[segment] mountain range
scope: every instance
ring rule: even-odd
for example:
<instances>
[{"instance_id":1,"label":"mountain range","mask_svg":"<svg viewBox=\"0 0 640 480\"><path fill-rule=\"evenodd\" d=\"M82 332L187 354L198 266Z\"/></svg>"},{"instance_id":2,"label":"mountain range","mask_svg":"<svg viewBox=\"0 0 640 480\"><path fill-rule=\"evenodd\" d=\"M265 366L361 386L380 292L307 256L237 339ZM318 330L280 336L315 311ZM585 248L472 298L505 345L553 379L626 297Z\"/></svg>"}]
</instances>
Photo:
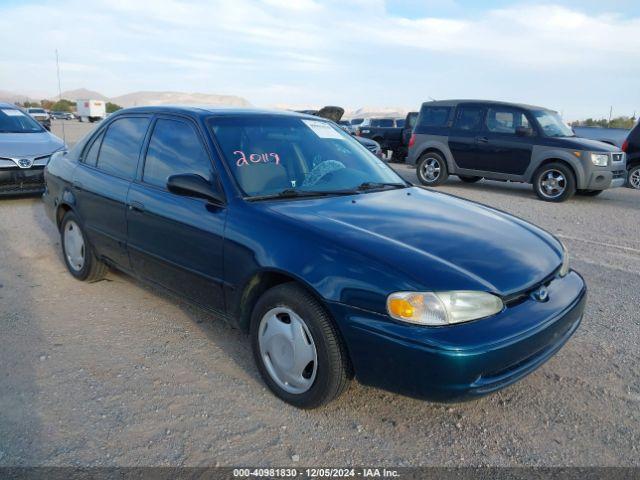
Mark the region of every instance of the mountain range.
<instances>
[{"instance_id":1,"label":"mountain range","mask_svg":"<svg viewBox=\"0 0 640 480\"><path fill-rule=\"evenodd\" d=\"M252 105L248 100L240 96L199 93L192 93L169 91L138 91L114 97L109 97L99 92L84 88L65 91L61 94L48 97L52 102L61 98L70 100L85 99L96 99L111 102L124 107L176 104L191 105L206 105L236 107L251 107ZM372 106L367 106L352 110L345 108L344 118L395 117L403 117L408 113L406 109L399 107L384 108ZM30 101L40 101L42 97L0 90L0 102L7 102L12 103ZM323 105L313 106L305 106L289 104L278 104L271 107L286 110L319 109Z\"/></svg>"}]
</instances>

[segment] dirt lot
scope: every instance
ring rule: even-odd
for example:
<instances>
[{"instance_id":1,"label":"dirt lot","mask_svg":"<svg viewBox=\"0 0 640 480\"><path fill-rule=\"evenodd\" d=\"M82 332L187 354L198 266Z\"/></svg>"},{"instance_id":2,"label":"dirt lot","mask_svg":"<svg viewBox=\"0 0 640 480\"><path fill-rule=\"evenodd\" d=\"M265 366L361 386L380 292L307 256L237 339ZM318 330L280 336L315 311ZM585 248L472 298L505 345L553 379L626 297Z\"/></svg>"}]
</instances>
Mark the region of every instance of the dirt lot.
<instances>
[{"instance_id":1,"label":"dirt lot","mask_svg":"<svg viewBox=\"0 0 640 480\"><path fill-rule=\"evenodd\" d=\"M265 389L253 365L249 344L244 335L196 308L115 272L105 281L89 285L74 280L64 269L57 231L47 219L39 198L0 199L0 465L298 465L302 466L395 465L640 465L640 314L638 310L640 279L640 193L627 189L611 190L596 198L577 198L559 206L538 201L528 186L483 181L471 186L452 179L441 190L503 209L538 224L561 237L571 251L573 267L584 275L591 291L584 322L572 340L541 369L510 388L471 403L444 406L410 399L354 384L338 401L319 411L301 412L279 401ZM67 141L73 143L89 126L70 121L66 127ZM408 178L415 180L412 170L402 166L397 169Z\"/></svg>"}]
</instances>

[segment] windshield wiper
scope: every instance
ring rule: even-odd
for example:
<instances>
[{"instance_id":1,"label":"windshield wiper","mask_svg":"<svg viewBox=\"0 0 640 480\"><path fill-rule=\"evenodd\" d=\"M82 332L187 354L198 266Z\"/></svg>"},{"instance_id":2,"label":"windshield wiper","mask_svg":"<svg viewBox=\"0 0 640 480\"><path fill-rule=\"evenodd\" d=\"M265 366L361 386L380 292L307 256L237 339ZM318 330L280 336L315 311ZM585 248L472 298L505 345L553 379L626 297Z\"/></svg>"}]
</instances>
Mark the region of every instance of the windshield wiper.
<instances>
[{"instance_id":1,"label":"windshield wiper","mask_svg":"<svg viewBox=\"0 0 640 480\"><path fill-rule=\"evenodd\" d=\"M409 186L405 183L391 182L364 182L357 187L356 186L356 190L360 191L364 191L383 188L387 187L398 188L405 188Z\"/></svg>"},{"instance_id":2,"label":"windshield wiper","mask_svg":"<svg viewBox=\"0 0 640 480\"><path fill-rule=\"evenodd\" d=\"M351 195L359 193L357 190L346 190L324 191L320 191L302 190L294 188L288 188L274 194L255 196L246 198L246 200L252 201L256 201L268 199L276 199L280 198L284 199L288 198L311 197L318 197L340 195Z\"/></svg>"}]
</instances>

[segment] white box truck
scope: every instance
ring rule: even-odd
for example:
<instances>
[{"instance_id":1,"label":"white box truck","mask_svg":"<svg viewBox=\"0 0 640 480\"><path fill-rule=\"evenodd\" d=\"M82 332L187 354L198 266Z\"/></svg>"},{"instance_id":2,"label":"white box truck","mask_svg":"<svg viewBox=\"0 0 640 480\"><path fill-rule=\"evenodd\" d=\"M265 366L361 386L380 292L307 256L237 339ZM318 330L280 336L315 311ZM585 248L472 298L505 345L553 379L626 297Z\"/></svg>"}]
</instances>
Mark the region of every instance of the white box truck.
<instances>
[{"instance_id":1,"label":"white box truck","mask_svg":"<svg viewBox=\"0 0 640 480\"><path fill-rule=\"evenodd\" d=\"M77 115L80 122L93 122L103 120L106 116L106 104L103 100L83 99L78 99L76 102Z\"/></svg>"}]
</instances>

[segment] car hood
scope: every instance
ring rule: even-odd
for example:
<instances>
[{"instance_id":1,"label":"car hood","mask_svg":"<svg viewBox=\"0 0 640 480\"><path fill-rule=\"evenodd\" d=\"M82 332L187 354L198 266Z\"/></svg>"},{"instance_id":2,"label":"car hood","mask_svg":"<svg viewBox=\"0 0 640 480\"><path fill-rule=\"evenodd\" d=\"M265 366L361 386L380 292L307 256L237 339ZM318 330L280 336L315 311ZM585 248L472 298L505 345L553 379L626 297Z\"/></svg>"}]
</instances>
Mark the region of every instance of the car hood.
<instances>
[{"instance_id":1,"label":"car hood","mask_svg":"<svg viewBox=\"0 0 640 480\"><path fill-rule=\"evenodd\" d=\"M427 290L470 289L488 291L505 296L528 289L545 279L562 264L562 245L548 233L522 220L499 211L448 195L414 188L365 193L360 195L271 202L265 207L299 225L314 229L328 241L340 244L365 255L383 267L402 272L414 281L416 285Z\"/></svg>"},{"instance_id":2,"label":"car hood","mask_svg":"<svg viewBox=\"0 0 640 480\"><path fill-rule=\"evenodd\" d=\"M602 152L619 152L620 148L600 141L579 137L558 137L553 139L563 148L569 148L579 150Z\"/></svg>"},{"instance_id":3,"label":"car hood","mask_svg":"<svg viewBox=\"0 0 640 480\"><path fill-rule=\"evenodd\" d=\"M28 133L0 133L0 157L17 157L21 156L36 157L50 154L64 146L64 142L61 139L50 133L46 132Z\"/></svg>"}]
</instances>

